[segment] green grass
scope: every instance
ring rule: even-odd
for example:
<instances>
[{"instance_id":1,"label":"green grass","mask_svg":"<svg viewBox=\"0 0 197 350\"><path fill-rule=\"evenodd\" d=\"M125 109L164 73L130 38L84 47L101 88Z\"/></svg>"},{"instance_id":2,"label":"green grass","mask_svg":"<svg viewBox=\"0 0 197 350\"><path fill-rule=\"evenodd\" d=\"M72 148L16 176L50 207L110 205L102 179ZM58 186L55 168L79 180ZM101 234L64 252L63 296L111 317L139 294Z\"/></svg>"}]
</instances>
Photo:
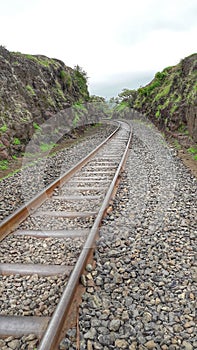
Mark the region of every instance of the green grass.
<instances>
[{"instance_id":1,"label":"green grass","mask_svg":"<svg viewBox=\"0 0 197 350\"><path fill-rule=\"evenodd\" d=\"M178 108L179 107L175 104L171 107L170 111L170 115L172 115Z\"/></svg>"},{"instance_id":2,"label":"green grass","mask_svg":"<svg viewBox=\"0 0 197 350\"><path fill-rule=\"evenodd\" d=\"M0 163L0 170L7 170L8 168L8 161L6 160L1 160Z\"/></svg>"},{"instance_id":3,"label":"green grass","mask_svg":"<svg viewBox=\"0 0 197 350\"><path fill-rule=\"evenodd\" d=\"M63 70L61 70L60 73L60 77L61 79L68 89L71 88L72 84L72 80L70 74L67 72Z\"/></svg>"},{"instance_id":4,"label":"green grass","mask_svg":"<svg viewBox=\"0 0 197 350\"><path fill-rule=\"evenodd\" d=\"M31 158L35 157L35 153L26 152L21 154L23 157Z\"/></svg>"},{"instance_id":5,"label":"green grass","mask_svg":"<svg viewBox=\"0 0 197 350\"><path fill-rule=\"evenodd\" d=\"M1 127L0 128L1 133L2 132L6 132L7 130L8 129L6 124L5 124Z\"/></svg>"},{"instance_id":6,"label":"green grass","mask_svg":"<svg viewBox=\"0 0 197 350\"><path fill-rule=\"evenodd\" d=\"M65 82L67 75L67 73L63 70L60 71L60 76L63 82L64 80Z\"/></svg>"},{"instance_id":7,"label":"green grass","mask_svg":"<svg viewBox=\"0 0 197 350\"><path fill-rule=\"evenodd\" d=\"M66 98L60 84L58 84L60 83L56 81L56 88L53 89L56 94L63 100L66 101Z\"/></svg>"},{"instance_id":8,"label":"green grass","mask_svg":"<svg viewBox=\"0 0 197 350\"><path fill-rule=\"evenodd\" d=\"M33 126L35 130L37 130L41 131L41 128L37 123L33 122Z\"/></svg>"},{"instance_id":9,"label":"green grass","mask_svg":"<svg viewBox=\"0 0 197 350\"><path fill-rule=\"evenodd\" d=\"M27 57L26 58L38 63L39 64L45 67L49 67L50 63L51 63L50 59L46 58L45 59L40 57L33 56L29 54L25 54L23 55L23 54L21 55Z\"/></svg>"},{"instance_id":10,"label":"green grass","mask_svg":"<svg viewBox=\"0 0 197 350\"><path fill-rule=\"evenodd\" d=\"M79 122L80 118L80 116L76 111L74 114L74 118L73 123L74 129L76 127L78 122Z\"/></svg>"},{"instance_id":11,"label":"green grass","mask_svg":"<svg viewBox=\"0 0 197 350\"><path fill-rule=\"evenodd\" d=\"M0 178L0 182L3 180L8 178L21 171L21 169L16 169L18 170L13 170L15 171L11 172L7 175L2 178Z\"/></svg>"},{"instance_id":12,"label":"green grass","mask_svg":"<svg viewBox=\"0 0 197 350\"><path fill-rule=\"evenodd\" d=\"M15 154L14 156L13 154L12 159L17 160L18 158Z\"/></svg>"},{"instance_id":13,"label":"green grass","mask_svg":"<svg viewBox=\"0 0 197 350\"><path fill-rule=\"evenodd\" d=\"M163 105L158 105L156 115L155 113L156 118L159 118L161 115L161 110L163 109Z\"/></svg>"},{"instance_id":14,"label":"green grass","mask_svg":"<svg viewBox=\"0 0 197 350\"><path fill-rule=\"evenodd\" d=\"M20 145L21 143L21 141L17 138L15 136L13 143L15 145Z\"/></svg>"},{"instance_id":15,"label":"green grass","mask_svg":"<svg viewBox=\"0 0 197 350\"><path fill-rule=\"evenodd\" d=\"M190 147L188 150L188 152L193 154L197 154L197 146L195 147Z\"/></svg>"},{"instance_id":16,"label":"green grass","mask_svg":"<svg viewBox=\"0 0 197 350\"><path fill-rule=\"evenodd\" d=\"M27 84L26 88L29 93L31 96L35 96L36 95L34 90L32 86L28 85Z\"/></svg>"},{"instance_id":17,"label":"green grass","mask_svg":"<svg viewBox=\"0 0 197 350\"><path fill-rule=\"evenodd\" d=\"M163 97L167 96L169 94L171 86L171 83L169 84L160 90L162 91L156 95L155 100L156 101L157 101Z\"/></svg>"},{"instance_id":18,"label":"green grass","mask_svg":"<svg viewBox=\"0 0 197 350\"><path fill-rule=\"evenodd\" d=\"M117 111L120 112L124 110L129 107L128 103L124 101L121 102L121 104L120 102L116 108Z\"/></svg>"},{"instance_id":19,"label":"green grass","mask_svg":"<svg viewBox=\"0 0 197 350\"><path fill-rule=\"evenodd\" d=\"M42 152L46 152L49 151L55 146L57 145L53 143L47 144L48 143L43 143L40 145L40 149Z\"/></svg>"},{"instance_id":20,"label":"green grass","mask_svg":"<svg viewBox=\"0 0 197 350\"><path fill-rule=\"evenodd\" d=\"M188 149L187 151L191 154L193 155L193 159L196 160L197 160L197 145L189 148Z\"/></svg>"},{"instance_id":21,"label":"green grass","mask_svg":"<svg viewBox=\"0 0 197 350\"><path fill-rule=\"evenodd\" d=\"M187 130L187 126L183 124L181 124L178 129L179 132L185 135L189 135L189 131Z\"/></svg>"},{"instance_id":22,"label":"green grass","mask_svg":"<svg viewBox=\"0 0 197 350\"><path fill-rule=\"evenodd\" d=\"M76 127L78 122L79 122L81 117L83 117L83 116L87 111L86 107L84 105L81 101L77 101L79 102L75 102L72 107L73 113L74 115L73 126Z\"/></svg>"},{"instance_id":23,"label":"green grass","mask_svg":"<svg viewBox=\"0 0 197 350\"><path fill-rule=\"evenodd\" d=\"M84 111L88 111L87 110L84 105L84 104L79 101L77 102L75 102L72 107L75 109L80 110L86 112Z\"/></svg>"},{"instance_id":24,"label":"green grass","mask_svg":"<svg viewBox=\"0 0 197 350\"><path fill-rule=\"evenodd\" d=\"M154 79L151 83L144 87L142 87L138 89L138 93L143 96L149 96L155 88L159 87L161 86L163 81L167 75L167 72L159 72L155 74L155 78Z\"/></svg>"},{"instance_id":25,"label":"green grass","mask_svg":"<svg viewBox=\"0 0 197 350\"><path fill-rule=\"evenodd\" d=\"M160 117L160 110L158 110L155 115L157 119L158 118Z\"/></svg>"},{"instance_id":26,"label":"green grass","mask_svg":"<svg viewBox=\"0 0 197 350\"><path fill-rule=\"evenodd\" d=\"M181 146L178 141L179 140L174 140L173 144L174 142L174 147L178 150L182 149L181 148Z\"/></svg>"}]
</instances>

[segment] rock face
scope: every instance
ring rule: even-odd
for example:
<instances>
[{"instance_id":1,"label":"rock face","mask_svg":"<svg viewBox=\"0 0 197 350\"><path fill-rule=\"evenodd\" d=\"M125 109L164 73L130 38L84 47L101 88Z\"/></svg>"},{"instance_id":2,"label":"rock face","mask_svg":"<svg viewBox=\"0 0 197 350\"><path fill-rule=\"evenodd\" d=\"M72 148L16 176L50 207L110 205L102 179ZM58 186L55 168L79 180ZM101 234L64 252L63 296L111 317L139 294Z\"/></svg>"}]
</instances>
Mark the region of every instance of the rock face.
<instances>
[{"instance_id":1,"label":"rock face","mask_svg":"<svg viewBox=\"0 0 197 350\"><path fill-rule=\"evenodd\" d=\"M6 159L10 156L22 151L26 143L28 142L38 125L42 123L54 114L70 106L74 103L80 100L87 101L89 97L87 86L86 74L78 66L73 69L65 65L62 61L39 55L36 56L18 53L11 53L0 45L0 160Z\"/></svg>"},{"instance_id":2,"label":"rock face","mask_svg":"<svg viewBox=\"0 0 197 350\"><path fill-rule=\"evenodd\" d=\"M196 143L197 139L197 54L192 55L187 57L175 66L165 68L162 72L158 72L150 83L144 87L138 89L136 98L134 102L133 107L139 111L150 117L159 128L170 132L181 133L186 136L189 134Z\"/></svg>"}]
</instances>

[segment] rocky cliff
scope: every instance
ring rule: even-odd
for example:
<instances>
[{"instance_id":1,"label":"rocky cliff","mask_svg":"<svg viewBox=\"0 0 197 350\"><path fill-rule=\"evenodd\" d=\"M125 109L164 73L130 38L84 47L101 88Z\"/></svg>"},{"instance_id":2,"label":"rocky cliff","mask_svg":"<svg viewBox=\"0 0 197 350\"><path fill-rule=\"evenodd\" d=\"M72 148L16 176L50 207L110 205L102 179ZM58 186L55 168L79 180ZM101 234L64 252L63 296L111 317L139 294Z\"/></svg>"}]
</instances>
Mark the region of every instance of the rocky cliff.
<instances>
[{"instance_id":1,"label":"rocky cliff","mask_svg":"<svg viewBox=\"0 0 197 350\"><path fill-rule=\"evenodd\" d=\"M10 52L0 45L0 160L6 159L23 150L26 144L31 138L34 132L39 126L42 123L56 113L66 108L79 101L87 101L89 97L87 86L87 81L85 72L77 65L74 70L65 65L62 61L39 55L32 55Z\"/></svg>"},{"instance_id":2,"label":"rocky cliff","mask_svg":"<svg viewBox=\"0 0 197 350\"><path fill-rule=\"evenodd\" d=\"M119 106L119 110L124 109L124 105L134 108L150 118L161 130L179 137L181 142L186 145L191 137L195 143L197 141L197 54L192 55L187 57L175 66L165 68L162 72L158 72L149 84L136 90L131 90L125 89L119 96L121 103Z\"/></svg>"},{"instance_id":3,"label":"rocky cliff","mask_svg":"<svg viewBox=\"0 0 197 350\"><path fill-rule=\"evenodd\" d=\"M157 73L151 83L144 87L139 89L134 105L134 107L147 115L149 115L160 128L168 131L188 134L197 142L197 54L194 54L185 58L176 66L166 68L161 72Z\"/></svg>"}]
</instances>

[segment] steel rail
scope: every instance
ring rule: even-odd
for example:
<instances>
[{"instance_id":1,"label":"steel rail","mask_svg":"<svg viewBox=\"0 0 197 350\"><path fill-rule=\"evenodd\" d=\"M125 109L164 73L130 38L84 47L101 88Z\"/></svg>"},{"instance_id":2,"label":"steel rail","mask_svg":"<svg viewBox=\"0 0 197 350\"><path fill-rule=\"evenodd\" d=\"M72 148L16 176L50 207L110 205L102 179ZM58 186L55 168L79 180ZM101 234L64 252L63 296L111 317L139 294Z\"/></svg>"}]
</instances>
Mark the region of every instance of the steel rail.
<instances>
[{"instance_id":1,"label":"steel rail","mask_svg":"<svg viewBox=\"0 0 197 350\"><path fill-rule=\"evenodd\" d=\"M121 172L125 165L128 153L130 146L132 135L131 128L128 123L130 129L128 141L123 155L118 167L101 206L93 225L75 266L60 300L56 309L45 332L43 337L37 350L53 350L56 348L63 325L65 321L65 317L69 310L81 275L86 263L88 256L92 249L102 220L105 214L107 208L112 197L114 193L114 189L119 178Z\"/></svg>"},{"instance_id":2,"label":"steel rail","mask_svg":"<svg viewBox=\"0 0 197 350\"><path fill-rule=\"evenodd\" d=\"M81 160L74 166L57 179L54 181L32 199L18 209L13 213L3 220L0 224L0 241L4 238L10 233L16 229L27 217L31 214L43 203L44 203L53 192L55 188L60 187L78 170L82 168L98 151L100 149L119 131L120 127L120 123L119 122L116 129L98 146L85 157Z\"/></svg>"}]
</instances>

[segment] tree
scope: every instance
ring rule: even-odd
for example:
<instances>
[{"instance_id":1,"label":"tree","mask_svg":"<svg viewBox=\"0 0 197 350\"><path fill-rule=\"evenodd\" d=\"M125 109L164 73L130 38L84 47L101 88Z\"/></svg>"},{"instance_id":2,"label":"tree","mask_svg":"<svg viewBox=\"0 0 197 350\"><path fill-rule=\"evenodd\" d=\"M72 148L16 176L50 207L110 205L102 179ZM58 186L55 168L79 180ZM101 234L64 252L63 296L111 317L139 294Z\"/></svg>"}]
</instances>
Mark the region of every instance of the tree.
<instances>
[{"instance_id":1,"label":"tree","mask_svg":"<svg viewBox=\"0 0 197 350\"><path fill-rule=\"evenodd\" d=\"M123 91L118 95L120 103L121 102L127 102L130 107L132 107L134 103L137 96L137 91L135 90L123 89Z\"/></svg>"},{"instance_id":2,"label":"tree","mask_svg":"<svg viewBox=\"0 0 197 350\"><path fill-rule=\"evenodd\" d=\"M91 95L90 98L90 102L100 102L105 103L106 102L104 97L99 96L95 95Z\"/></svg>"},{"instance_id":3,"label":"tree","mask_svg":"<svg viewBox=\"0 0 197 350\"><path fill-rule=\"evenodd\" d=\"M85 71L86 70L82 70L84 69L78 65L74 66L74 68L75 72L79 73L81 75L87 80L88 79L87 74Z\"/></svg>"}]
</instances>

